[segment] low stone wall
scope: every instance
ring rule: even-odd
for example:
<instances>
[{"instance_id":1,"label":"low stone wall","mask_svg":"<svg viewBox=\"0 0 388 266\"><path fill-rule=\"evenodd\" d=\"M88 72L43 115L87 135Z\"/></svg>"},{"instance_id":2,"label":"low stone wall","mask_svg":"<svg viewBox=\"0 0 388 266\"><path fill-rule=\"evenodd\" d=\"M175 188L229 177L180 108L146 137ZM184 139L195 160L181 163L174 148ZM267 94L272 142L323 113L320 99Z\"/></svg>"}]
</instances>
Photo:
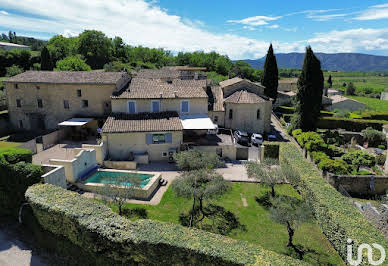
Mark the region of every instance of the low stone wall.
<instances>
[{"instance_id":1,"label":"low stone wall","mask_svg":"<svg viewBox=\"0 0 388 266\"><path fill-rule=\"evenodd\" d=\"M104 160L106 159L107 153L107 147L106 142L102 141L99 145L83 144L82 143L82 148L85 149L92 149L96 150L96 160L98 164L103 165Z\"/></svg>"},{"instance_id":2,"label":"low stone wall","mask_svg":"<svg viewBox=\"0 0 388 266\"><path fill-rule=\"evenodd\" d=\"M353 132L341 130L340 129L339 133L344 139L345 142L349 142L350 143L352 138L354 138L357 142L358 144L362 145L363 143L363 136L361 132Z\"/></svg>"},{"instance_id":3,"label":"low stone wall","mask_svg":"<svg viewBox=\"0 0 388 266\"><path fill-rule=\"evenodd\" d=\"M329 174L325 177L329 183L337 189L341 185L349 194L365 196L381 195L385 194L388 187L388 177L384 176L362 175L357 176L343 175L340 176Z\"/></svg>"},{"instance_id":4,"label":"low stone wall","mask_svg":"<svg viewBox=\"0 0 388 266\"><path fill-rule=\"evenodd\" d=\"M135 159L134 159L137 164L149 164L149 158L148 154L145 154L141 155L135 155Z\"/></svg>"},{"instance_id":5,"label":"low stone wall","mask_svg":"<svg viewBox=\"0 0 388 266\"><path fill-rule=\"evenodd\" d=\"M66 137L68 130L67 132L67 128L63 128L42 136L42 141L43 149L47 149L53 146Z\"/></svg>"},{"instance_id":6,"label":"low stone wall","mask_svg":"<svg viewBox=\"0 0 388 266\"><path fill-rule=\"evenodd\" d=\"M65 170L66 179L68 182L75 183L81 177L86 173L93 169L97 167L96 156L96 151L93 149L88 150L82 149L75 149L75 152L79 152L74 159L70 160L64 160L50 159L49 162L52 165L60 165L64 166Z\"/></svg>"},{"instance_id":7,"label":"low stone wall","mask_svg":"<svg viewBox=\"0 0 388 266\"><path fill-rule=\"evenodd\" d=\"M27 149L33 152L34 155L35 153L36 155L37 151L36 139L32 139L32 140L25 142L19 146L18 147L18 148L22 148Z\"/></svg>"},{"instance_id":8,"label":"low stone wall","mask_svg":"<svg viewBox=\"0 0 388 266\"><path fill-rule=\"evenodd\" d=\"M196 149L205 152L213 152L219 154L219 149L221 149L222 154L221 158L232 160L236 160L236 158L237 148L233 145L221 145L217 146L194 146L193 149Z\"/></svg>"},{"instance_id":9,"label":"low stone wall","mask_svg":"<svg viewBox=\"0 0 388 266\"><path fill-rule=\"evenodd\" d=\"M66 182L65 167L63 166L51 165L47 165L43 164L42 167L45 174L41 176L44 180L44 182L50 184L55 185L61 187L65 189L67 188Z\"/></svg>"},{"instance_id":10,"label":"low stone wall","mask_svg":"<svg viewBox=\"0 0 388 266\"><path fill-rule=\"evenodd\" d=\"M103 164L104 167L113 169L128 170L136 170L137 166L137 162L135 161L104 161Z\"/></svg>"}]
</instances>

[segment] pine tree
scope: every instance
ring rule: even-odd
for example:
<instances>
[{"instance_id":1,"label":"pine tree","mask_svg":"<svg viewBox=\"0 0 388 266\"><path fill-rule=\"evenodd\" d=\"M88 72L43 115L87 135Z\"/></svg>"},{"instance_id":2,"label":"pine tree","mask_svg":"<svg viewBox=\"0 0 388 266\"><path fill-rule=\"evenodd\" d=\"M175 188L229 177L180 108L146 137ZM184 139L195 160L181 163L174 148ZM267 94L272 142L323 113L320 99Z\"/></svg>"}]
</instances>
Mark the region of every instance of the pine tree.
<instances>
[{"instance_id":1,"label":"pine tree","mask_svg":"<svg viewBox=\"0 0 388 266\"><path fill-rule=\"evenodd\" d=\"M302 129L302 131L316 131L316 123L320 115L324 82L324 78L320 62L313 52L309 45L306 50L302 72L299 77L297 85L298 88L296 96L296 109L295 114L292 120L292 129Z\"/></svg>"},{"instance_id":2,"label":"pine tree","mask_svg":"<svg viewBox=\"0 0 388 266\"><path fill-rule=\"evenodd\" d=\"M44 47L41 52L41 70L53 70L51 60L50 54L48 49L46 48L48 47Z\"/></svg>"},{"instance_id":3,"label":"pine tree","mask_svg":"<svg viewBox=\"0 0 388 266\"><path fill-rule=\"evenodd\" d=\"M278 70L276 58L273 52L273 48L271 43L267 53L267 54L264 66L264 71L263 75L262 84L265 87L264 94L269 97L273 99L275 103L277 97L278 91L277 93L278 83Z\"/></svg>"},{"instance_id":4,"label":"pine tree","mask_svg":"<svg viewBox=\"0 0 388 266\"><path fill-rule=\"evenodd\" d=\"M330 74L329 77L327 81L329 85L329 88L333 87L332 86L332 78Z\"/></svg>"}]
</instances>

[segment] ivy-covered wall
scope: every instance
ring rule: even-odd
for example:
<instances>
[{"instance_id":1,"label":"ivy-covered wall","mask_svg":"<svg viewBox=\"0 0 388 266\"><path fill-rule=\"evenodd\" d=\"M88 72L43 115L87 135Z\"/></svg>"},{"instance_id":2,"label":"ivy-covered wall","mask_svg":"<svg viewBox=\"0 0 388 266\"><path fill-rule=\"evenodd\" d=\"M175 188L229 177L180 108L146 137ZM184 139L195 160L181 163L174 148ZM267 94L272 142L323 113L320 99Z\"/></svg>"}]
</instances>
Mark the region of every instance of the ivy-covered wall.
<instances>
[{"instance_id":1,"label":"ivy-covered wall","mask_svg":"<svg viewBox=\"0 0 388 266\"><path fill-rule=\"evenodd\" d=\"M86 251L101 255L114 260L119 264L130 265L135 264L158 265L304 265L301 261L267 250L244 241L233 240L227 237L195 229L191 229L178 225L149 220L141 220L132 222L118 215L102 204L83 197L77 194L49 184L38 184L29 188L26 193L26 197L40 225L47 231L66 238Z\"/></svg>"}]
</instances>

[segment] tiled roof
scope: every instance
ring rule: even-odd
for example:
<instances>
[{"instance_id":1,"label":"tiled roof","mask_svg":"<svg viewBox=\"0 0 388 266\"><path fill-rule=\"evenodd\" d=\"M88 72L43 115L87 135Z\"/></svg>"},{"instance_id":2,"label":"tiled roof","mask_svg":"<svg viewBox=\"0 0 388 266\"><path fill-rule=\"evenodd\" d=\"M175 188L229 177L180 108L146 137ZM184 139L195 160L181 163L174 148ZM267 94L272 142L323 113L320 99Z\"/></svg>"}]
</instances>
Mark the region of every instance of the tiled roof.
<instances>
[{"instance_id":1,"label":"tiled roof","mask_svg":"<svg viewBox=\"0 0 388 266\"><path fill-rule=\"evenodd\" d=\"M214 111L224 111L223 98L223 92L220 86L212 86L212 91L214 99L213 110Z\"/></svg>"},{"instance_id":2,"label":"tiled roof","mask_svg":"<svg viewBox=\"0 0 388 266\"><path fill-rule=\"evenodd\" d=\"M131 83L128 89L124 91L118 96L112 96L113 99L147 99L170 98L207 98L206 90L207 80L187 80L173 79L170 84L166 81L163 81L159 79L151 79L139 78L137 77L132 79Z\"/></svg>"},{"instance_id":3,"label":"tiled roof","mask_svg":"<svg viewBox=\"0 0 388 266\"><path fill-rule=\"evenodd\" d=\"M79 84L115 84L124 76L129 77L127 73L117 72L101 72L67 71L28 71L5 80L7 82L30 83L42 83L65 84L72 84L70 83Z\"/></svg>"},{"instance_id":4,"label":"tiled roof","mask_svg":"<svg viewBox=\"0 0 388 266\"><path fill-rule=\"evenodd\" d=\"M176 69L170 68L164 68L155 70L149 69L143 69L138 71L137 73L137 77L140 78L157 79L170 78L172 79L181 77L180 76L180 71Z\"/></svg>"},{"instance_id":5,"label":"tiled roof","mask_svg":"<svg viewBox=\"0 0 388 266\"><path fill-rule=\"evenodd\" d=\"M231 95L225 99L225 102L232 103L250 103L248 104L255 103L261 103L266 101L261 97L253 93L248 92L245 90L241 90L235 92Z\"/></svg>"},{"instance_id":6,"label":"tiled roof","mask_svg":"<svg viewBox=\"0 0 388 266\"><path fill-rule=\"evenodd\" d=\"M119 113L113 114L108 117L102 129L102 133L115 133L138 132L147 132L170 131L179 131L183 130L181 121L177 112L163 112L159 113L143 113L133 114Z\"/></svg>"},{"instance_id":7,"label":"tiled roof","mask_svg":"<svg viewBox=\"0 0 388 266\"><path fill-rule=\"evenodd\" d=\"M221 82L219 84L222 88L225 87L232 85L241 81L242 81L244 80L238 77L234 77L236 78L229 79Z\"/></svg>"}]
</instances>

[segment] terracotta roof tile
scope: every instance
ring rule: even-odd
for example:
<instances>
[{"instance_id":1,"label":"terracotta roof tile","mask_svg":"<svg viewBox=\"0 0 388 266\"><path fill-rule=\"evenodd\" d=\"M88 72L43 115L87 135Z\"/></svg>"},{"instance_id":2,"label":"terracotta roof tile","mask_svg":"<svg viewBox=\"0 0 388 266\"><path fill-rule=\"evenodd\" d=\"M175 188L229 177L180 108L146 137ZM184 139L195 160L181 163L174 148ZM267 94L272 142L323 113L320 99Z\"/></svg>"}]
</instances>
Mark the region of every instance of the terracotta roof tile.
<instances>
[{"instance_id":1,"label":"terracotta roof tile","mask_svg":"<svg viewBox=\"0 0 388 266\"><path fill-rule=\"evenodd\" d=\"M42 83L65 84L72 84L70 83L79 84L116 84L121 78L125 76L129 79L129 75L127 73L117 72L101 72L67 71L27 71L25 72L10 78L5 81L7 82L30 83Z\"/></svg>"},{"instance_id":2,"label":"terracotta roof tile","mask_svg":"<svg viewBox=\"0 0 388 266\"><path fill-rule=\"evenodd\" d=\"M239 82L243 81L244 80L238 77L234 77L236 78L229 79L221 82L219 84L222 88L225 87L232 85Z\"/></svg>"},{"instance_id":3,"label":"terracotta roof tile","mask_svg":"<svg viewBox=\"0 0 388 266\"><path fill-rule=\"evenodd\" d=\"M179 131L183 130L183 127L181 121L177 112L162 112L160 113L143 113L133 114L119 113L113 114L108 117L102 129L102 133L116 133L139 132L147 132L170 131Z\"/></svg>"},{"instance_id":4,"label":"terracotta roof tile","mask_svg":"<svg viewBox=\"0 0 388 266\"><path fill-rule=\"evenodd\" d=\"M212 86L212 91L214 99L213 110L214 111L224 111L224 107L223 102L224 101L223 96L223 92L220 86Z\"/></svg>"},{"instance_id":5,"label":"terracotta roof tile","mask_svg":"<svg viewBox=\"0 0 388 266\"><path fill-rule=\"evenodd\" d=\"M266 100L259 96L253 93L248 92L245 90L241 90L235 92L231 95L225 99L225 102L232 103L250 103L248 104L255 103L261 103L266 101Z\"/></svg>"}]
</instances>

